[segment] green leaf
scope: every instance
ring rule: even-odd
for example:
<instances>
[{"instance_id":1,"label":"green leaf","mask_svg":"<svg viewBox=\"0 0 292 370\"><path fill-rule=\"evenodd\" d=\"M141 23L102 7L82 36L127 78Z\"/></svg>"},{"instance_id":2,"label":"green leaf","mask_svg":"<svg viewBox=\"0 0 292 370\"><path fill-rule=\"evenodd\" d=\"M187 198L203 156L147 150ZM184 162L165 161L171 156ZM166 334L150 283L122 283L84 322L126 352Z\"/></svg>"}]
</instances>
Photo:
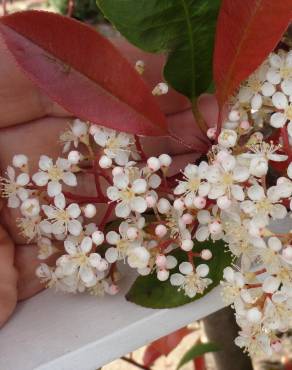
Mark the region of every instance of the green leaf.
<instances>
[{"instance_id":1,"label":"green leaf","mask_svg":"<svg viewBox=\"0 0 292 370\"><path fill-rule=\"evenodd\" d=\"M156 53L167 52L168 56L164 71L165 78L175 89L188 97L192 100L207 90L212 81L212 63L215 29L216 22L221 0L97 0L98 5L104 14L119 31L132 43L143 50Z\"/></svg>"},{"instance_id":2,"label":"green leaf","mask_svg":"<svg viewBox=\"0 0 292 370\"><path fill-rule=\"evenodd\" d=\"M177 370L181 368L184 365L195 358L203 355L206 353L219 351L220 347L215 343L210 342L208 343L203 343L197 344L190 348L184 355L180 361L177 367Z\"/></svg>"},{"instance_id":3,"label":"green leaf","mask_svg":"<svg viewBox=\"0 0 292 370\"><path fill-rule=\"evenodd\" d=\"M139 276L136 280L126 296L127 300L145 307L161 309L164 308L170 308L180 306L191 302L200 298L217 286L222 278L224 268L230 265L232 261L231 253L227 252L223 241L218 241L214 243L212 241L208 241L200 243L195 241L194 251L199 252L203 249L207 248L211 250L214 255L210 261L204 261L200 258L196 257L194 259L195 266L201 263L207 263L210 269L209 278L212 279L213 283L209 285L203 294L198 294L193 298L189 298L182 290L178 292L177 288L171 285L169 280L162 282L158 280L155 272L147 276ZM177 258L178 262L177 267L169 272L173 273L178 272L178 266L181 262L186 260L186 253L180 249L171 254Z\"/></svg>"}]
</instances>

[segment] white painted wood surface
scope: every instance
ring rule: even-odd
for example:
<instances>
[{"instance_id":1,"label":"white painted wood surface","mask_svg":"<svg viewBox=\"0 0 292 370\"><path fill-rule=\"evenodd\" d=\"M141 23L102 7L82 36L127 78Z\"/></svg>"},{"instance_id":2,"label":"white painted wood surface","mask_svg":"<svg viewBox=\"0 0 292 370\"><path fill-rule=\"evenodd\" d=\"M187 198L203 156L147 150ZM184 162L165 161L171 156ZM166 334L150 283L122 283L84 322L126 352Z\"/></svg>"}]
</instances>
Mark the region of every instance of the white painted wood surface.
<instances>
[{"instance_id":1,"label":"white painted wood surface","mask_svg":"<svg viewBox=\"0 0 292 370\"><path fill-rule=\"evenodd\" d=\"M77 296L56 294L52 291L46 291L18 305L16 313L0 332L0 370L93 370L141 346L220 309L223 305L218 288L216 288L205 297L200 300L176 309L154 310L140 307L126 301L122 294L112 297L97 298L89 296ZM133 278L129 277L122 282L122 290L126 292Z\"/></svg>"}]
</instances>

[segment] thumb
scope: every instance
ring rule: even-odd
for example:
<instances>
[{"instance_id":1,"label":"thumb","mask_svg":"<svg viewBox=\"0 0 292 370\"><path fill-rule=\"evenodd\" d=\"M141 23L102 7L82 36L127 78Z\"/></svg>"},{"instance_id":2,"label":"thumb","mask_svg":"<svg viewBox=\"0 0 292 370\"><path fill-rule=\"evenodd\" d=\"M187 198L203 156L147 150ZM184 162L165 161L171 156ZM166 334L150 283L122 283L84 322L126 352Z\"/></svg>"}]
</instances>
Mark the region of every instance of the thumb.
<instances>
[{"instance_id":1,"label":"thumb","mask_svg":"<svg viewBox=\"0 0 292 370\"><path fill-rule=\"evenodd\" d=\"M17 300L17 272L14 266L14 251L15 249L14 244L5 230L1 225L0 227L0 327L5 323L14 310Z\"/></svg>"}]
</instances>

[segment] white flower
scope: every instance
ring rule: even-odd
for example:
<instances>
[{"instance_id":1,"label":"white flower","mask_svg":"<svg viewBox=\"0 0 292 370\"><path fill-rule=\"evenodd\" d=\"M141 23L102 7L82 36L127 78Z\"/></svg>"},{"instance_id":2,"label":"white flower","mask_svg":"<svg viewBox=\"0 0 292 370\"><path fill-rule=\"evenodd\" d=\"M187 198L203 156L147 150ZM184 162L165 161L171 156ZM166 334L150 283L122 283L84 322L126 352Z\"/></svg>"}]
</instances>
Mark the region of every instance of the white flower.
<instances>
[{"instance_id":1,"label":"white flower","mask_svg":"<svg viewBox=\"0 0 292 370\"><path fill-rule=\"evenodd\" d=\"M56 252L57 252L57 248L54 247L51 240L49 238L43 237L37 241L38 251L38 257L40 260L44 260L48 258Z\"/></svg>"},{"instance_id":2,"label":"white flower","mask_svg":"<svg viewBox=\"0 0 292 370\"><path fill-rule=\"evenodd\" d=\"M273 197L273 192L269 188L266 196L264 188L258 185L254 185L248 188L247 194L250 200L243 201L240 205L241 209L247 214L251 215L253 217L254 221L258 220L263 222L267 225L269 222L269 215L274 219L282 219L286 216L287 212L285 206L276 202L278 201Z\"/></svg>"},{"instance_id":3,"label":"white flower","mask_svg":"<svg viewBox=\"0 0 292 370\"><path fill-rule=\"evenodd\" d=\"M115 246L108 248L106 252L105 257L109 263L113 263L118 260L125 260L129 253L130 249L140 248L142 240L139 230L143 228L145 220L140 218L135 228L137 231L137 238L133 239L130 231L132 227L129 223L125 221L120 224L119 229L119 234L115 231L111 231L107 233L106 238L108 243Z\"/></svg>"},{"instance_id":4,"label":"white flower","mask_svg":"<svg viewBox=\"0 0 292 370\"><path fill-rule=\"evenodd\" d=\"M192 164L188 164L185 168L183 174L184 180L180 181L174 190L174 195L183 195L185 203L188 207L191 207L197 194L202 197L204 197L208 194L210 187L208 183L203 181L206 177L208 170L208 166L207 162L202 161L199 166Z\"/></svg>"},{"instance_id":5,"label":"white flower","mask_svg":"<svg viewBox=\"0 0 292 370\"><path fill-rule=\"evenodd\" d=\"M134 179L130 179L128 175L124 173L114 176L113 180L114 186L110 186L107 190L107 195L110 200L118 202L115 211L117 217L127 218L132 211L142 213L147 209L147 203L145 199L142 195L146 193L147 189L147 184L146 180L139 178Z\"/></svg>"},{"instance_id":6,"label":"white flower","mask_svg":"<svg viewBox=\"0 0 292 370\"><path fill-rule=\"evenodd\" d=\"M132 136L125 133L119 133L114 130L109 129L101 127L99 127L95 130L94 139L97 144L102 147L106 156L115 161L118 165L123 166L127 164L131 152L130 148L133 143Z\"/></svg>"},{"instance_id":7,"label":"white flower","mask_svg":"<svg viewBox=\"0 0 292 370\"><path fill-rule=\"evenodd\" d=\"M69 254L61 256L57 261L57 266L61 267L61 270L64 275L73 275L77 273L79 277L86 287L91 287L95 285L97 281L97 276L100 265L102 265L102 270L105 261L102 258L98 253L90 253L93 245L91 237L84 237L80 245L76 245L72 242L67 239L64 243L65 250ZM106 266L107 269L107 263Z\"/></svg>"},{"instance_id":8,"label":"white flower","mask_svg":"<svg viewBox=\"0 0 292 370\"><path fill-rule=\"evenodd\" d=\"M40 237L41 233L40 224L41 219L39 215L35 217L31 217L27 218L28 217L23 218L19 218L15 221L17 221L17 225L20 230L20 234L22 234L28 241L29 242L37 237Z\"/></svg>"},{"instance_id":9,"label":"white flower","mask_svg":"<svg viewBox=\"0 0 292 370\"><path fill-rule=\"evenodd\" d=\"M69 129L64 132L60 135L60 140L62 144L63 142L63 153L69 151L72 142L75 148L77 148L80 142L87 144L88 144L88 125L84 122L78 119L75 119Z\"/></svg>"},{"instance_id":10,"label":"white flower","mask_svg":"<svg viewBox=\"0 0 292 370\"><path fill-rule=\"evenodd\" d=\"M150 258L150 254L146 248L142 246L138 246L140 247L133 247L128 250L128 257L127 261L130 267L132 268L143 269L147 267Z\"/></svg>"},{"instance_id":11,"label":"white flower","mask_svg":"<svg viewBox=\"0 0 292 370\"><path fill-rule=\"evenodd\" d=\"M287 101L288 100L285 94L281 92L276 92L273 96L272 100L275 107L281 111L276 112L271 115L270 122L271 126L275 127L276 128L280 128L284 126L286 122L290 123L292 120L292 103Z\"/></svg>"},{"instance_id":12,"label":"white flower","mask_svg":"<svg viewBox=\"0 0 292 370\"><path fill-rule=\"evenodd\" d=\"M34 198L32 199L25 199L20 208L22 215L26 217L34 217L39 215L40 211L40 207L39 200Z\"/></svg>"},{"instance_id":13,"label":"white flower","mask_svg":"<svg viewBox=\"0 0 292 370\"><path fill-rule=\"evenodd\" d=\"M65 198L63 194L58 194L54 199L54 206L43 205L42 208L47 218L47 220L42 221L40 224L42 230L46 233L52 233L56 235L63 235L69 233L73 235L77 236L81 233L82 229L81 223L76 219L80 216L81 212L79 205L75 203L70 204L66 209L66 203Z\"/></svg>"},{"instance_id":14,"label":"white flower","mask_svg":"<svg viewBox=\"0 0 292 370\"><path fill-rule=\"evenodd\" d=\"M8 178L0 178L1 196L7 198L8 198L8 208L17 208L20 206L21 202L28 198L29 194L28 190L25 189L25 186L28 185L30 180L28 174L22 173L16 177L15 170L13 167L9 166L8 165L6 173Z\"/></svg>"},{"instance_id":15,"label":"white flower","mask_svg":"<svg viewBox=\"0 0 292 370\"><path fill-rule=\"evenodd\" d=\"M292 76L292 55L291 51L288 53L272 53L269 58L270 67L267 72L267 79L271 84L277 85L281 83L281 87L284 93L288 95L292 94L291 86L289 82L291 82Z\"/></svg>"},{"instance_id":16,"label":"white flower","mask_svg":"<svg viewBox=\"0 0 292 370\"><path fill-rule=\"evenodd\" d=\"M229 148L234 147L237 141L237 133L233 130L227 129L223 129L220 134L218 138L218 142L221 146L225 148Z\"/></svg>"},{"instance_id":17,"label":"white flower","mask_svg":"<svg viewBox=\"0 0 292 370\"><path fill-rule=\"evenodd\" d=\"M176 273L171 275L170 280L171 285L178 287L178 290L184 290L186 295L190 298L194 298L198 294L202 294L205 290L213 281L205 276L210 272L208 266L204 264L198 265L195 271L191 263L187 262L182 262L179 266L180 273Z\"/></svg>"},{"instance_id":18,"label":"white flower","mask_svg":"<svg viewBox=\"0 0 292 370\"><path fill-rule=\"evenodd\" d=\"M196 231L195 236L197 240L201 242L207 240L211 235L212 240L217 240L221 239L223 236L222 230L223 231L222 225L219 217L217 217L216 212L216 207L214 207L212 211L212 216L208 210L200 210L197 215L199 226Z\"/></svg>"},{"instance_id":19,"label":"white flower","mask_svg":"<svg viewBox=\"0 0 292 370\"><path fill-rule=\"evenodd\" d=\"M249 177L249 171L247 167L239 165L234 156L228 155L217 165L210 166L209 170L207 174L207 179L211 186L208 196L211 199L217 199L226 195L229 199L233 199L241 201L245 198L244 197L243 186L238 185L238 184L246 181Z\"/></svg>"},{"instance_id":20,"label":"white flower","mask_svg":"<svg viewBox=\"0 0 292 370\"><path fill-rule=\"evenodd\" d=\"M264 95L269 96L270 93L274 91L270 85L264 84L266 79L267 67L265 63L261 66L251 75L240 89L238 94L238 98L240 103L250 103L252 109L257 110L261 108L263 100L261 94L264 93Z\"/></svg>"},{"instance_id":21,"label":"white flower","mask_svg":"<svg viewBox=\"0 0 292 370\"><path fill-rule=\"evenodd\" d=\"M49 196L53 197L61 193L62 189L62 185L59 183L62 181L69 186L77 186L77 181L76 176L70 171L71 163L66 159L58 158L55 165L53 164L53 160L47 156L42 155L39 162L39 167L41 171L38 172L32 176L33 181L39 186L44 186L48 185L47 190Z\"/></svg>"}]
</instances>

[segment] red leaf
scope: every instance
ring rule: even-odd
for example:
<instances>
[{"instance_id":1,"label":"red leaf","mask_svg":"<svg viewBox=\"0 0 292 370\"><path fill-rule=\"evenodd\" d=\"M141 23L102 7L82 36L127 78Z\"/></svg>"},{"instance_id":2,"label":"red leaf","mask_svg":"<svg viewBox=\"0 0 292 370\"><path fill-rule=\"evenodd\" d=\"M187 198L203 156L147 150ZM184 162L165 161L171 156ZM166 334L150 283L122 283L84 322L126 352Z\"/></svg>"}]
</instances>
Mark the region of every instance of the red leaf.
<instances>
[{"instance_id":1,"label":"red leaf","mask_svg":"<svg viewBox=\"0 0 292 370\"><path fill-rule=\"evenodd\" d=\"M221 107L231 95L241 82L247 78L264 60L275 47L288 26L292 16L292 7L291 0L223 0L218 20L214 56L214 78L216 86L218 100Z\"/></svg>"},{"instance_id":2,"label":"red leaf","mask_svg":"<svg viewBox=\"0 0 292 370\"><path fill-rule=\"evenodd\" d=\"M163 355L167 355L181 342L184 337L193 331L187 328L182 328L173 333L163 337L151 343L147 348L144 354L143 358L143 362L146 367L151 366L155 361L157 359Z\"/></svg>"},{"instance_id":3,"label":"red leaf","mask_svg":"<svg viewBox=\"0 0 292 370\"><path fill-rule=\"evenodd\" d=\"M54 13L39 11L25 11L0 18L0 34L19 65L36 84L42 89L55 101L76 117L119 130L133 133L152 136L166 133L166 120L149 89L135 70L113 45L92 28L75 20Z\"/></svg>"}]
</instances>

